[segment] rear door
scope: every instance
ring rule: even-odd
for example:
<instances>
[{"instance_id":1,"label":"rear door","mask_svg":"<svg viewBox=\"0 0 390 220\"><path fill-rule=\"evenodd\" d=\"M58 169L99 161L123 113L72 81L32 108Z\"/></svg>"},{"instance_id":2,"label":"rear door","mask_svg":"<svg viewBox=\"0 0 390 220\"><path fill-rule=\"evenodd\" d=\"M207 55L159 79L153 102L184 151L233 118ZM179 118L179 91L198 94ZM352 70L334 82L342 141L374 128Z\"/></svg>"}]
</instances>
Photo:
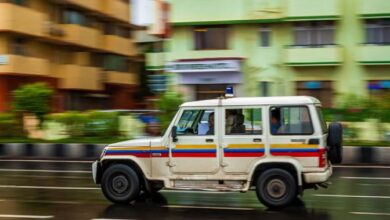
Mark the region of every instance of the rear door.
<instances>
[{"instance_id":1,"label":"rear door","mask_svg":"<svg viewBox=\"0 0 390 220\"><path fill-rule=\"evenodd\" d=\"M223 157L222 162L223 169L226 173L239 174L247 174L254 163L259 159L264 156L264 146L265 140L263 123L265 119L263 114L264 108L259 106L250 106L246 107L233 107L222 109L224 121L222 131L222 152Z\"/></svg>"},{"instance_id":2,"label":"rear door","mask_svg":"<svg viewBox=\"0 0 390 220\"><path fill-rule=\"evenodd\" d=\"M269 113L270 117L268 120L270 128L268 132L269 132L270 155L277 157L293 157L299 160L303 166L314 167L318 167L320 154L319 149L320 141L322 137L322 133L314 129L313 119L317 114L315 107L312 105L299 105L295 106L273 106L269 107Z\"/></svg>"}]
</instances>

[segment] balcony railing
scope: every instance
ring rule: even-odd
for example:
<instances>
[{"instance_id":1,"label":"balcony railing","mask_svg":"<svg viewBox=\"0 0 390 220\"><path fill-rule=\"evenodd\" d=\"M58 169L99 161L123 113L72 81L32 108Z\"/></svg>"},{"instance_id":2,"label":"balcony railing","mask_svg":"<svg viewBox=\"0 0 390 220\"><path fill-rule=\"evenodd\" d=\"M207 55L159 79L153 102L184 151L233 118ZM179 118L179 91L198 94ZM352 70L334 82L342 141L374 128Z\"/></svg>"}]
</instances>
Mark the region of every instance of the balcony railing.
<instances>
[{"instance_id":1,"label":"balcony railing","mask_svg":"<svg viewBox=\"0 0 390 220\"><path fill-rule=\"evenodd\" d=\"M136 74L134 73L124 72L110 71L106 71L106 78L105 82L107 83L114 84L135 85L138 84L138 78Z\"/></svg>"},{"instance_id":2,"label":"balcony railing","mask_svg":"<svg viewBox=\"0 0 390 220\"><path fill-rule=\"evenodd\" d=\"M289 46L284 49L285 61L286 65L291 66L330 66L339 65L343 62L342 55L342 48L338 46L334 45L312 45L310 46Z\"/></svg>"},{"instance_id":3,"label":"balcony railing","mask_svg":"<svg viewBox=\"0 0 390 220\"><path fill-rule=\"evenodd\" d=\"M357 61L362 64L367 65L390 65L390 45L388 44L379 44L375 45L371 44L360 45L359 48L357 57Z\"/></svg>"},{"instance_id":4,"label":"balcony railing","mask_svg":"<svg viewBox=\"0 0 390 220\"><path fill-rule=\"evenodd\" d=\"M63 65L57 65L55 68L55 72L56 76L60 79L59 87L63 89L71 89L94 90L103 90L102 78L102 74L99 68L69 64L65 64Z\"/></svg>"},{"instance_id":5,"label":"balcony railing","mask_svg":"<svg viewBox=\"0 0 390 220\"><path fill-rule=\"evenodd\" d=\"M24 75L49 76L50 72L50 64L48 60L39 58L25 56L15 55L0 55L0 74Z\"/></svg>"},{"instance_id":6,"label":"balcony railing","mask_svg":"<svg viewBox=\"0 0 390 220\"><path fill-rule=\"evenodd\" d=\"M129 5L128 3L122 0L111 0L107 1L107 0L103 2L103 12L111 17L115 18L124 22L129 23L130 21L130 10Z\"/></svg>"},{"instance_id":7,"label":"balcony railing","mask_svg":"<svg viewBox=\"0 0 390 220\"><path fill-rule=\"evenodd\" d=\"M377 18L390 17L390 1L386 0L368 0L370 1L364 0L359 0L357 4L356 5L358 8L358 12L361 17L368 18Z\"/></svg>"},{"instance_id":8,"label":"balcony railing","mask_svg":"<svg viewBox=\"0 0 390 220\"><path fill-rule=\"evenodd\" d=\"M15 32L38 36L44 36L44 26L47 19L45 15L28 7L24 7L9 3L0 3L0 30L14 31Z\"/></svg>"},{"instance_id":9,"label":"balcony railing","mask_svg":"<svg viewBox=\"0 0 390 220\"><path fill-rule=\"evenodd\" d=\"M339 7L340 1L338 0L287 0L287 7L286 16L288 20L330 20L337 19L340 15Z\"/></svg>"},{"instance_id":10,"label":"balcony railing","mask_svg":"<svg viewBox=\"0 0 390 220\"><path fill-rule=\"evenodd\" d=\"M101 44L102 37L102 33L99 31L95 29L75 24L62 24L61 27L64 33L61 39L62 39L70 43L92 48L98 48Z\"/></svg>"}]
</instances>

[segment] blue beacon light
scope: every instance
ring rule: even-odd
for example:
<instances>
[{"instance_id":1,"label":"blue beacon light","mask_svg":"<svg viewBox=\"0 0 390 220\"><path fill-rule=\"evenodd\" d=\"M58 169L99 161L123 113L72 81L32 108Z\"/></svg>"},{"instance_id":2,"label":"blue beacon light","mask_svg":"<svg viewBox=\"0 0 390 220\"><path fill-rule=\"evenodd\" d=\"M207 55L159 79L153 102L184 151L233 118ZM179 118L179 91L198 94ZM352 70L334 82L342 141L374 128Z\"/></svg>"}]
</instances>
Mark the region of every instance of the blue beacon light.
<instances>
[{"instance_id":1,"label":"blue beacon light","mask_svg":"<svg viewBox=\"0 0 390 220\"><path fill-rule=\"evenodd\" d=\"M225 97L234 97L234 93L233 86L227 86L225 92Z\"/></svg>"}]
</instances>

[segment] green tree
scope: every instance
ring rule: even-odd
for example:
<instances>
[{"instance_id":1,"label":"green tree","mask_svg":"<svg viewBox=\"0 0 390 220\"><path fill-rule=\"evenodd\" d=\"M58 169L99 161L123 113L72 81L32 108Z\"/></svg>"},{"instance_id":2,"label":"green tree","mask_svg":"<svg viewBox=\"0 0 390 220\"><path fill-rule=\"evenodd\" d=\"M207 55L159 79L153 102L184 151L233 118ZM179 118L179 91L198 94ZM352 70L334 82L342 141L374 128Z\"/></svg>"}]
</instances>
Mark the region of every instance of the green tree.
<instances>
[{"instance_id":1,"label":"green tree","mask_svg":"<svg viewBox=\"0 0 390 220\"><path fill-rule=\"evenodd\" d=\"M16 112L21 112L21 113L25 112L36 115L42 122L45 114L47 114L50 110L50 102L53 94L53 90L49 86L44 83L34 83L30 84L24 85L13 91L13 107Z\"/></svg>"},{"instance_id":2,"label":"green tree","mask_svg":"<svg viewBox=\"0 0 390 220\"><path fill-rule=\"evenodd\" d=\"M164 94L160 95L159 99L156 104L158 109L161 111L159 115L159 119L161 124L161 127L162 131L166 130L177 111L179 106L183 103L183 100L182 95L175 92L165 92Z\"/></svg>"}]
</instances>

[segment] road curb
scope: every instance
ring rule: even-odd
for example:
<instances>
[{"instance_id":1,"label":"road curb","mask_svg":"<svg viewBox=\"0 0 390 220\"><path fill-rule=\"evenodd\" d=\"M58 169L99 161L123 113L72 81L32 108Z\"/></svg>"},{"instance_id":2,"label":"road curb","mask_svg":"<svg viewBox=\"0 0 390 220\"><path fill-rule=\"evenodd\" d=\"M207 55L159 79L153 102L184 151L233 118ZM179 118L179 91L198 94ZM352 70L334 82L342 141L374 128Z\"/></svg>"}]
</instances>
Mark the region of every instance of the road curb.
<instances>
[{"instance_id":1,"label":"road curb","mask_svg":"<svg viewBox=\"0 0 390 220\"><path fill-rule=\"evenodd\" d=\"M7 144L0 144L0 158L5 159L46 159L69 160L94 160L99 157L105 145L103 144L58 144L30 143L26 144L12 143ZM390 165L390 147L370 147L348 146L343 147L343 164L349 165L356 164L367 164Z\"/></svg>"}]
</instances>

